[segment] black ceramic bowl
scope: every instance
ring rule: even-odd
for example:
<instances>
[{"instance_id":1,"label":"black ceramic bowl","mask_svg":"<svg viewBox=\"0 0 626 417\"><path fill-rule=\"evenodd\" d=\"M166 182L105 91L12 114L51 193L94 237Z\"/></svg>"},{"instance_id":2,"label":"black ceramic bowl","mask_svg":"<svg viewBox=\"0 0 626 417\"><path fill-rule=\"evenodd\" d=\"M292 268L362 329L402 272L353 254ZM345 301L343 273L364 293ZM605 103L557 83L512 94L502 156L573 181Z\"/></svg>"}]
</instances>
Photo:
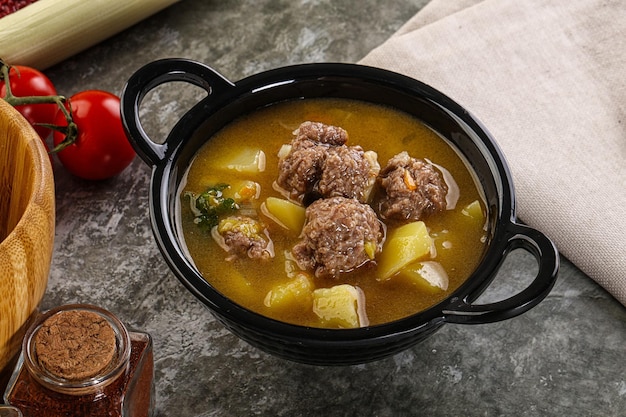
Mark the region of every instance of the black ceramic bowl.
<instances>
[{"instance_id":1,"label":"black ceramic bowl","mask_svg":"<svg viewBox=\"0 0 626 417\"><path fill-rule=\"evenodd\" d=\"M165 59L150 63L138 70L128 81L122 96L122 117L128 135L139 156L153 168L150 195L151 222L158 246L175 275L232 332L256 347L283 358L306 363L324 365L345 365L373 361L401 351L423 340L446 323L479 324L504 320L525 312L545 298L555 282L558 270L558 254L553 244L545 235L516 221L514 190L506 163L494 140L482 125L466 110L440 92L416 80L385 70L350 64L310 64L286 67L257 74L233 84L204 64L182 59ZM254 313L226 298L206 281L187 256L180 230L177 209L181 183L196 152L221 128L236 118L262 107L285 100L315 97L336 97L363 100L393 107L415 116L445 137L472 166L483 189L489 211L488 246L479 265L465 283L446 299L427 310L387 324L355 329L329 329L311 328L284 323ZM203 88L208 94L182 117L162 144L148 138L140 122L139 109L142 100L149 91L162 84L182 80ZM502 301L488 304L473 303L490 283L509 252L520 247L535 256L539 267L536 276L524 290Z\"/></svg>"}]
</instances>

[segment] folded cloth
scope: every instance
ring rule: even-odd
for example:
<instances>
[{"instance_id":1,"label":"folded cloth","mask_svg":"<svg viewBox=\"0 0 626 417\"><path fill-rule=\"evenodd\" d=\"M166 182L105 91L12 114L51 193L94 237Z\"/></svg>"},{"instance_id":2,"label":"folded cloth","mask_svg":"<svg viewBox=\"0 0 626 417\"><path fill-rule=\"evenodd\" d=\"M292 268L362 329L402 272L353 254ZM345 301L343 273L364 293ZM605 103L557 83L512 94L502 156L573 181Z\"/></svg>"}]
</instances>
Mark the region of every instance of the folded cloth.
<instances>
[{"instance_id":1,"label":"folded cloth","mask_svg":"<svg viewBox=\"0 0 626 417\"><path fill-rule=\"evenodd\" d=\"M534 0L516 1L494 0L433 0L389 39L366 56L360 63L392 70L423 81L454 99L480 119L498 142L510 166L517 195L517 213L522 221L544 232L555 242L561 253L626 306L626 23L626 8L621 0Z\"/></svg>"}]
</instances>

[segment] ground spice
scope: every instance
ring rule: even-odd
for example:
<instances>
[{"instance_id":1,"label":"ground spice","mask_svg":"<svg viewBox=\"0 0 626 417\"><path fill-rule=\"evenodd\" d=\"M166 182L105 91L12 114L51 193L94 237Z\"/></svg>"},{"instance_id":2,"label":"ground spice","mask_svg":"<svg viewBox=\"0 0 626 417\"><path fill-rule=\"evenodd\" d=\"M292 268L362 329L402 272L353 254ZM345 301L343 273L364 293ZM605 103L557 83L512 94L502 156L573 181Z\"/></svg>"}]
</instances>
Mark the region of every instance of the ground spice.
<instances>
[{"instance_id":1,"label":"ground spice","mask_svg":"<svg viewBox=\"0 0 626 417\"><path fill-rule=\"evenodd\" d=\"M69 310L80 310L80 315L60 315L53 322L44 321L36 330L27 332L27 338L31 339L31 349L36 355L28 355L28 339L23 345L23 353L10 382L5 397L6 402L20 409L25 417L80 417L84 416L97 417L148 417L152 415L154 393L153 388L153 357L151 336L142 332L128 332L119 321L106 320L105 324L91 314L102 317L104 310L95 311L93 306L75 306ZM113 335L113 357L107 361L108 353L103 355L95 348L110 338L109 329ZM94 353L95 360L83 352L79 353L81 340L86 340L87 350ZM102 368L94 375L80 379L69 379L81 374L91 373L96 368ZM60 357L66 366L60 368L53 362L49 365L52 357ZM85 370L74 358L84 357L90 371ZM37 349L44 345L46 360L38 359ZM127 335L127 355L123 358L124 342L120 335ZM62 354L48 353L56 351L50 348L60 342ZM124 365L118 373L115 369L121 359ZM66 337L58 333L69 325ZM37 363L27 362L37 356ZM108 342L102 345L106 351L109 346ZM54 379L54 383L47 381L47 377ZM72 347L67 348L62 338ZM62 377L56 374L61 369ZM46 375L38 375L39 370ZM109 375L108 380L102 375ZM116 328L118 324L123 328Z\"/></svg>"}]
</instances>

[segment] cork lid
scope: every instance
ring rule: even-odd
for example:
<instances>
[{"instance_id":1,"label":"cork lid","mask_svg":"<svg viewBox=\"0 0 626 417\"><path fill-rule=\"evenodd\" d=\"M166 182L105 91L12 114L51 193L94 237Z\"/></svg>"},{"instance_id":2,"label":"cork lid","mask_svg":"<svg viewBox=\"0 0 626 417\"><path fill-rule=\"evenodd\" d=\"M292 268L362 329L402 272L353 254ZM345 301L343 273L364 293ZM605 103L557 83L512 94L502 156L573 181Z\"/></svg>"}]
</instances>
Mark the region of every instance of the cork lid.
<instances>
[{"instance_id":1,"label":"cork lid","mask_svg":"<svg viewBox=\"0 0 626 417\"><path fill-rule=\"evenodd\" d=\"M103 316L92 311L80 310L68 310L56 313L45 320L33 336L33 345L38 364L50 374L68 380L82 380L96 376L102 372L115 359L117 347L115 332L108 320Z\"/></svg>"}]
</instances>

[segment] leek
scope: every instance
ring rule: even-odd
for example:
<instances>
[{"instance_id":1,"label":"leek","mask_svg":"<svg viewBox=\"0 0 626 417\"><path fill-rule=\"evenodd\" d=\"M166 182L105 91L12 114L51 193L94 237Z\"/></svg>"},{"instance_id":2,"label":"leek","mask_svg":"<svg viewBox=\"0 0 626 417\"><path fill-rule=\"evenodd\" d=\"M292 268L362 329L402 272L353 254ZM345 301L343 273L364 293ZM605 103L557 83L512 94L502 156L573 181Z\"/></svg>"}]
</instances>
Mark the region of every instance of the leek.
<instances>
[{"instance_id":1,"label":"leek","mask_svg":"<svg viewBox=\"0 0 626 417\"><path fill-rule=\"evenodd\" d=\"M0 56L6 62L16 65L24 65L43 70L123 30L179 0L38 0L38 1L0 19Z\"/></svg>"}]
</instances>

